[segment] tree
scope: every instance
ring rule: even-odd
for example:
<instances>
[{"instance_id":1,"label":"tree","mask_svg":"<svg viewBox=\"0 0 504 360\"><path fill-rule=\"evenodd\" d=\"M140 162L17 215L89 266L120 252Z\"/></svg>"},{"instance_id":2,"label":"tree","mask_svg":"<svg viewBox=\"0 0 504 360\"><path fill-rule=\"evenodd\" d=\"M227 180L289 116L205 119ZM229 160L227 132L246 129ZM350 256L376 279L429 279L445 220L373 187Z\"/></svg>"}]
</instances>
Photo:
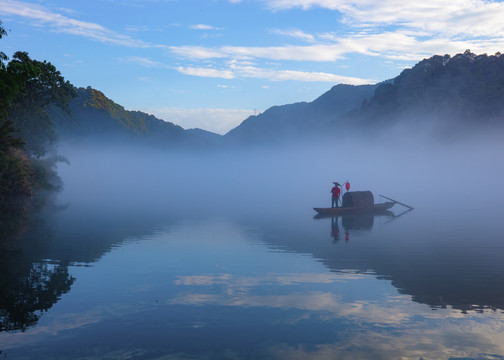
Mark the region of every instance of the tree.
<instances>
[{"instance_id":1,"label":"tree","mask_svg":"<svg viewBox=\"0 0 504 360\"><path fill-rule=\"evenodd\" d=\"M0 123L4 120L7 110L11 105L14 98L19 91L20 87L11 76L7 71L7 66L6 62L8 58L5 53L0 51ZM0 19L0 39L8 34L2 26L2 23Z\"/></svg>"},{"instance_id":2,"label":"tree","mask_svg":"<svg viewBox=\"0 0 504 360\"><path fill-rule=\"evenodd\" d=\"M8 59L8 58L4 52L0 51L0 69L4 69L5 66L4 61L7 61ZM0 39L4 36L8 35L7 34L6 30L2 27L2 22L0 19Z\"/></svg>"},{"instance_id":3,"label":"tree","mask_svg":"<svg viewBox=\"0 0 504 360\"><path fill-rule=\"evenodd\" d=\"M30 161L22 150L24 142L20 137L16 136L16 130L12 121L5 120L8 110L11 106L14 98L19 92L22 86L9 72L5 63L8 59L4 52L0 52L0 199L7 195L23 194L27 195L32 193L32 186L33 174ZM0 20L0 39L7 34Z\"/></svg>"},{"instance_id":4,"label":"tree","mask_svg":"<svg viewBox=\"0 0 504 360\"><path fill-rule=\"evenodd\" d=\"M30 58L26 52L16 52L7 67L7 72L18 83L24 84L13 100L12 107L8 110L7 118L13 122L15 127L20 131L20 136L25 140L25 149L28 155L39 158L47 154L51 145L55 143L57 138L53 122L45 109L50 104L58 107L66 112L70 112L69 104L72 97L76 95L74 88L50 62L45 61L41 62Z\"/></svg>"},{"instance_id":5,"label":"tree","mask_svg":"<svg viewBox=\"0 0 504 360\"><path fill-rule=\"evenodd\" d=\"M0 199L6 195L20 195L18 194L28 195L32 195L32 185L34 174L32 170L30 161L22 149L23 141L19 138L13 135L15 131L10 121L4 121L0 126Z\"/></svg>"},{"instance_id":6,"label":"tree","mask_svg":"<svg viewBox=\"0 0 504 360\"><path fill-rule=\"evenodd\" d=\"M32 60L26 52L16 52L11 61L7 64L8 57L0 51L0 199L6 196L15 195L32 195L34 185L47 188L53 188L48 179L55 176L55 164L59 157L39 160L50 151L50 146L56 141L56 135L53 123L46 110L47 106L54 105L69 113L69 101L76 94L73 86L61 76L60 72L49 62ZM7 34L0 20L0 39Z\"/></svg>"}]
</instances>

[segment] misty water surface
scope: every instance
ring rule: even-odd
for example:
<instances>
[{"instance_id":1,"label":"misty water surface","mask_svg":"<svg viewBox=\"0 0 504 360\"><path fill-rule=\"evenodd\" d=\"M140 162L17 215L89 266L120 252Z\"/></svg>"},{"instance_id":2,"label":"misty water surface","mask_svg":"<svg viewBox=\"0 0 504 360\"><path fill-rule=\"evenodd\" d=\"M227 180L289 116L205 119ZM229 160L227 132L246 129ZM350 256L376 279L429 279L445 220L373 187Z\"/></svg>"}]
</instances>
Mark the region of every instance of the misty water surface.
<instances>
[{"instance_id":1,"label":"misty water surface","mask_svg":"<svg viewBox=\"0 0 504 360\"><path fill-rule=\"evenodd\" d=\"M487 138L447 144L400 141L384 147L382 141L271 149L196 154L152 151L122 147L95 148L74 146L61 148L72 164L59 167L65 186L54 204L39 213L2 248L2 323L10 325L0 332L0 355L7 359L108 358L141 359L356 358L492 359L504 357L504 245L502 238L504 211L502 145ZM395 205L391 214L359 218L315 219L313 207L329 206L331 182L349 180L353 190L372 190L378 203L380 193L416 207L402 216L405 208ZM42 285L35 289L22 285L26 283Z\"/></svg>"}]
</instances>

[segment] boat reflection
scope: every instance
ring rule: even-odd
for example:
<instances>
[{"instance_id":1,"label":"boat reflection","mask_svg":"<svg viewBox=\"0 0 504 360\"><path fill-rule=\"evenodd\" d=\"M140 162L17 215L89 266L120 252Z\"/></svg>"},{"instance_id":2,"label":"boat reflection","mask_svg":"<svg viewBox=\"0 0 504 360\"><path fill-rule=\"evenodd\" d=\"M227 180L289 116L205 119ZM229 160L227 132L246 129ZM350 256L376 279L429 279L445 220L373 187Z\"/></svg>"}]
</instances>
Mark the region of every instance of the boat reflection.
<instances>
[{"instance_id":1,"label":"boat reflection","mask_svg":"<svg viewBox=\"0 0 504 360\"><path fill-rule=\"evenodd\" d=\"M318 220L325 219L330 219L331 229L330 233L333 240L333 242L339 242L342 238L342 234L347 243L350 239L350 233L357 231L372 231L375 221L375 217L380 219L385 218L387 223L394 220L405 213L412 210L408 210L401 214L396 216L392 211L385 210L378 213L355 213L345 214L337 216L329 214L318 214L313 218ZM341 223L339 222L341 217Z\"/></svg>"}]
</instances>

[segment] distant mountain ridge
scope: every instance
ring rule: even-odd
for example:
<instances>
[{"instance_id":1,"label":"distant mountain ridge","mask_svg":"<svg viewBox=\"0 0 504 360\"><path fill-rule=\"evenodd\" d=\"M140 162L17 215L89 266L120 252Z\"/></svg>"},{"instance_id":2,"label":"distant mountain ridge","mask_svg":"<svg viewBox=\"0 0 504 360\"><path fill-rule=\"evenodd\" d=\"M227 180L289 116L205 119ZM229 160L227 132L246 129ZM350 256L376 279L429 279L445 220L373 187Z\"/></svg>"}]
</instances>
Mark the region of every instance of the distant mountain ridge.
<instances>
[{"instance_id":1,"label":"distant mountain ridge","mask_svg":"<svg viewBox=\"0 0 504 360\"><path fill-rule=\"evenodd\" d=\"M105 141L125 140L131 143L155 145L166 147L205 147L212 146L274 143L335 135L341 136L353 130L353 135L383 129L399 124L411 124L435 127L444 126L445 131L462 131L480 126L490 127L504 125L504 55L475 55L468 50L464 54L436 56L418 62L413 68L404 70L395 78L378 84L357 86L338 84L312 102L303 102L272 107L260 114L248 117L238 126L223 136L199 129L185 130L179 126L139 111L128 111L108 98L101 92L90 87L77 89L77 96L70 104L72 116L52 108L52 116L61 139L97 139Z\"/></svg>"},{"instance_id":2,"label":"distant mountain ridge","mask_svg":"<svg viewBox=\"0 0 504 360\"><path fill-rule=\"evenodd\" d=\"M347 85L337 85L311 103L300 103L271 108L257 116L252 116L224 136L240 143L250 143L278 142L285 137L293 137L298 140L312 136L361 136L365 134L376 134L397 125L411 128L413 132L422 129L444 136L468 134L475 130L485 131L504 127L504 57L501 53L477 55L468 50L455 56L445 55L436 55L421 61L412 68L403 70L396 78L376 85L353 86Z\"/></svg>"},{"instance_id":3,"label":"distant mountain ridge","mask_svg":"<svg viewBox=\"0 0 504 360\"><path fill-rule=\"evenodd\" d=\"M363 102L372 97L375 90L379 85L361 85L357 86L340 84L333 87L312 102L304 102L272 107L258 115L251 116L243 121L239 126L228 132L225 136L226 140L237 143L244 142L263 142L285 140L301 136L315 135L330 128L338 118L352 110L360 108Z\"/></svg>"}]
</instances>

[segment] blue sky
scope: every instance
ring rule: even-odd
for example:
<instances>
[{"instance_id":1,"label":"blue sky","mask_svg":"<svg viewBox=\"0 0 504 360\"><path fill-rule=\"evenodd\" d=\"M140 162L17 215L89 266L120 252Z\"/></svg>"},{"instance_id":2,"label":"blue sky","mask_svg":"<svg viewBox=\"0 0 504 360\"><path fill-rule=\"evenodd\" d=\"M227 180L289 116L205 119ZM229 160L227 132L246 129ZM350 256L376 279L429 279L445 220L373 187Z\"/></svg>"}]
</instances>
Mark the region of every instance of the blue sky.
<instances>
[{"instance_id":1,"label":"blue sky","mask_svg":"<svg viewBox=\"0 0 504 360\"><path fill-rule=\"evenodd\" d=\"M33 59L51 61L74 86L96 88L127 109L143 111L186 128L197 127L223 134L252 114L261 112L272 106L313 100L338 83L355 84L374 83L397 76L401 70L435 54L455 54L469 49L477 54L504 52L504 5L503 1L477 0L425 0L421 1L387 0L108 0L95 1L42 0L32 1L0 0L0 18L9 35L0 40L0 50L10 56L16 51L27 51Z\"/></svg>"}]
</instances>

